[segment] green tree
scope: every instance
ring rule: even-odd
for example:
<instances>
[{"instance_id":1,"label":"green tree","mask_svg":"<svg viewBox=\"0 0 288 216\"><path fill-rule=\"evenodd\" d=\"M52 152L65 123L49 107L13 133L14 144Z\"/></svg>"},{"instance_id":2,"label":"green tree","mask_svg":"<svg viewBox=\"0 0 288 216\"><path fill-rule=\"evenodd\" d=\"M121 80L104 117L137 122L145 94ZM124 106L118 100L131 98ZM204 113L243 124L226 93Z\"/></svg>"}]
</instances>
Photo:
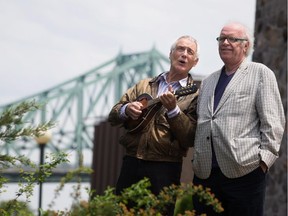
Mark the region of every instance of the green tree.
<instances>
[{"instance_id":1,"label":"green tree","mask_svg":"<svg viewBox=\"0 0 288 216\"><path fill-rule=\"evenodd\" d=\"M38 167L28 158L23 155L19 156L13 156L5 154L0 154L0 196L5 190L4 185L9 180L2 175L4 169L12 167L19 170L19 174L21 178L18 184L19 186L15 199L5 202L0 205L0 212L2 216L19 215L31 215L28 205L29 199L33 194L34 185L44 181L44 180L52 174L52 169L56 167L59 163L67 162L67 155L62 152L58 154L52 154L50 157L50 161ZM0 116L0 144L13 145L13 141L25 137L37 137L42 136L45 131L55 126L55 125L51 120L45 123L41 123L37 125L33 125L28 122L24 122L24 115L39 109L43 106L33 101L25 101L13 107L8 107ZM27 202L19 202L17 199L25 194ZM25 171L24 167L29 169L29 171Z\"/></svg>"}]
</instances>

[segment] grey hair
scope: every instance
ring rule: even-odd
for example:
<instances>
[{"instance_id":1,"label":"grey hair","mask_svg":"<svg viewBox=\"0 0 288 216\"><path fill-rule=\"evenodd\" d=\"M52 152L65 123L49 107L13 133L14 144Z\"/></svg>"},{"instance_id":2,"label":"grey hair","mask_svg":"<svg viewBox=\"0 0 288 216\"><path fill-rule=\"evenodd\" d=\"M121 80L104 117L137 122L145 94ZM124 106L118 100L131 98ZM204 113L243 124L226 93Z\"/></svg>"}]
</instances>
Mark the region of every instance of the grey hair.
<instances>
[{"instance_id":1,"label":"grey hair","mask_svg":"<svg viewBox=\"0 0 288 216\"><path fill-rule=\"evenodd\" d=\"M250 55L253 52L254 48L254 37L252 32L247 26L243 25L242 25L244 29L244 33L248 40L249 44L248 49L247 47L246 57Z\"/></svg>"},{"instance_id":2,"label":"grey hair","mask_svg":"<svg viewBox=\"0 0 288 216\"><path fill-rule=\"evenodd\" d=\"M196 39L189 35L186 35L179 37L172 45L170 49L170 53L171 52L174 50L175 50L177 43L179 40L184 38L185 39L189 39L190 41L195 43L196 45L196 58L199 58L200 48L200 47Z\"/></svg>"}]
</instances>

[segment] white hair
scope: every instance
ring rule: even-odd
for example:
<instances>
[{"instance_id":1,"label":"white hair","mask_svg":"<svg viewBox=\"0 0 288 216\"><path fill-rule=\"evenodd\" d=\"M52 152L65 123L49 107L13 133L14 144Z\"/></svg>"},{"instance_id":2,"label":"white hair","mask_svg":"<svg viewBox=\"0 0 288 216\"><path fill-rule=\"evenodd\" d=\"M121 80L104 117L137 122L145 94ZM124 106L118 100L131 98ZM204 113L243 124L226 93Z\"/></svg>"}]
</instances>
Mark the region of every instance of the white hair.
<instances>
[{"instance_id":1,"label":"white hair","mask_svg":"<svg viewBox=\"0 0 288 216\"><path fill-rule=\"evenodd\" d=\"M170 49L171 53L176 47L177 43L179 40L185 38L183 39L188 39L196 44L196 58L199 58L200 48L200 47L196 39L189 35L186 35L179 37L172 45Z\"/></svg>"},{"instance_id":2,"label":"white hair","mask_svg":"<svg viewBox=\"0 0 288 216\"><path fill-rule=\"evenodd\" d=\"M242 33L243 35L240 37L246 38L248 41L246 43L248 42L249 45L248 46L246 53L245 52L246 57L250 55L252 52L254 48L254 37L252 31L245 25L239 22L237 22L233 21L235 22L230 22L225 25L226 26L231 25L235 25L239 27L240 29L241 27ZM242 42L245 43L245 42L246 41Z\"/></svg>"}]
</instances>

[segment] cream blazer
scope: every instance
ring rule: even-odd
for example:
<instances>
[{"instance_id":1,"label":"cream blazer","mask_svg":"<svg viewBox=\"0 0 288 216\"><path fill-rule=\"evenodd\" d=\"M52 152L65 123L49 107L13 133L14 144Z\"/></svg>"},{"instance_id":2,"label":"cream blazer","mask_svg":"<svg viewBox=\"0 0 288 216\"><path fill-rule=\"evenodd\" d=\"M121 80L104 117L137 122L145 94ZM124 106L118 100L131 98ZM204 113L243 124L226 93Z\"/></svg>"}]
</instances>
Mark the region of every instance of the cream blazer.
<instances>
[{"instance_id":1,"label":"cream blazer","mask_svg":"<svg viewBox=\"0 0 288 216\"><path fill-rule=\"evenodd\" d=\"M215 72L202 81L200 90L197 109L198 119L194 147L192 165L194 173L197 177L205 179L209 177L211 171L212 159L212 154L211 139L213 143L217 160L222 173L229 178L234 178L242 176L252 171L258 167L261 159L270 168L278 157L281 142L284 130L285 118L280 95L274 73L265 65L258 63L244 61L234 75L224 92L216 110L213 113L214 95L214 91L221 73L221 70Z\"/></svg>"}]
</instances>

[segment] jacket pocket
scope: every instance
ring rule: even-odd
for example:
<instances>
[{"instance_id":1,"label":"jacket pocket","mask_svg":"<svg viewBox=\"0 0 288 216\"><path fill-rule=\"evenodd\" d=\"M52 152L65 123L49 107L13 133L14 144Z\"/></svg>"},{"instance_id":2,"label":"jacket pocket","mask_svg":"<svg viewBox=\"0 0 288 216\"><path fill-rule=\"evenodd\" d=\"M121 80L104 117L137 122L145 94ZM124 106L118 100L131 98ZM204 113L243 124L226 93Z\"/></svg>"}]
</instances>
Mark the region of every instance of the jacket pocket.
<instances>
[{"instance_id":1,"label":"jacket pocket","mask_svg":"<svg viewBox=\"0 0 288 216\"><path fill-rule=\"evenodd\" d=\"M251 165L255 163L259 163L259 159L258 152L259 154L260 139L258 138L234 138L233 142L231 142L231 149L232 153L236 156L236 159L239 164L243 166Z\"/></svg>"}]
</instances>

